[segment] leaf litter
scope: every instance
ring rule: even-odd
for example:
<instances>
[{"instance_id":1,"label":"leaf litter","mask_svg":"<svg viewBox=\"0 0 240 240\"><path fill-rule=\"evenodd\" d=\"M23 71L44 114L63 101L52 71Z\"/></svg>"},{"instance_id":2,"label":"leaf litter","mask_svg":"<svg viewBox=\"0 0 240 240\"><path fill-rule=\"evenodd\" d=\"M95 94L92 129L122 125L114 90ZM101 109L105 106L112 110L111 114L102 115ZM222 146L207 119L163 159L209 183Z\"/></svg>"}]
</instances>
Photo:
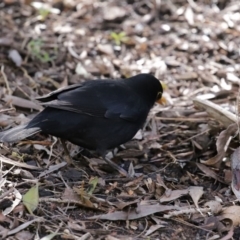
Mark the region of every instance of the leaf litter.
<instances>
[{"instance_id":1,"label":"leaf litter","mask_svg":"<svg viewBox=\"0 0 240 240\"><path fill-rule=\"evenodd\" d=\"M75 168L65 169L63 149L58 140L48 136L38 135L19 144L1 144L0 205L2 212L0 216L0 232L1 238L11 239L10 235L16 239L139 239L197 239L239 239L239 185L238 181L239 141L239 55L239 5L237 1L153 1L79 1L61 1L5 0L0 3L1 28L0 33L0 97L0 124L3 129L23 123L32 118L42 107L34 99L58 88L90 79L127 77L141 72L153 74L164 83L167 103L164 107L156 106L150 114L143 132L139 132L134 140L116 149L109 155L115 163L125 168L132 175L131 179L122 178L92 152L67 144L71 156L75 161Z\"/></svg>"}]
</instances>

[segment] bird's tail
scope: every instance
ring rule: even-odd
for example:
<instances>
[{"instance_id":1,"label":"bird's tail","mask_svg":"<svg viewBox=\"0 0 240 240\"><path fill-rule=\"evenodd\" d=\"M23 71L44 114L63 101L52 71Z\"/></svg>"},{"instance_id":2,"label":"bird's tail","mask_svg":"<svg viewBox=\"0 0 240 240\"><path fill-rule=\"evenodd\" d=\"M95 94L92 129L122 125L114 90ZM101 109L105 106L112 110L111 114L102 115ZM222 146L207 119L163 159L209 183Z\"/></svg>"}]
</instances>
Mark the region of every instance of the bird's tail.
<instances>
[{"instance_id":1,"label":"bird's tail","mask_svg":"<svg viewBox=\"0 0 240 240\"><path fill-rule=\"evenodd\" d=\"M20 141L41 131L42 130L38 127L27 128L27 125L21 125L19 126L18 126L0 133L0 142L10 142L8 143L16 142Z\"/></svg>"}]
</instances>

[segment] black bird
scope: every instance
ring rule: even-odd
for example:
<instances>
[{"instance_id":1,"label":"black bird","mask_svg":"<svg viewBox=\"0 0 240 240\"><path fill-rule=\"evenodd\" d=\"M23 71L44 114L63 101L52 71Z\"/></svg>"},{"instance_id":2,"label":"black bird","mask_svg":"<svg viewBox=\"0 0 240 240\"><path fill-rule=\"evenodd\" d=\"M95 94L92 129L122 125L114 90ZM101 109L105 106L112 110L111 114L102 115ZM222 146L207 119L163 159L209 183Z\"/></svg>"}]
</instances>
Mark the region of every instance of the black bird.
<instances>
[{"instance_id":1,"label":"black bird","mask_svg":"<svg viewBox=\"0 0 240 240\"><path fill-rule=\"evenodd\" d=\"M68 87L54 91L47 95L38 99L46 109L38 114L27 124L18 126L0 133L0 141L5 142L17 142L39 132L52 135L71 142L85 148L95 150L113 167L122 173L126 175L127 172L111 161L105 158L106 151L116 147L132 139L136 133L143 125L147 117L150 110L156 101L163 101L162 95L163 89L160 81L150 74L140 74L127 79L113 80L89 80L84 83L72 85Z\"/></svg>"}]
</instances>

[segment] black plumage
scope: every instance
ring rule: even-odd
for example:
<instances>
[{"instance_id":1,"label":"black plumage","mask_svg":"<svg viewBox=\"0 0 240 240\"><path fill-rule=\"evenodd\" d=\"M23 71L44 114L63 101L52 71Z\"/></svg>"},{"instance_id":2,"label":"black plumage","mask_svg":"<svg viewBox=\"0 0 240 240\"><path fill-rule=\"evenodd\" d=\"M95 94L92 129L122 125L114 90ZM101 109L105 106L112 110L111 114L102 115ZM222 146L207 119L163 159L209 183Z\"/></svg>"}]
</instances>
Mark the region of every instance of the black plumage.
<instances>
[{"instance_id":1,"label":"black plumage","mask_svg":"<svg viewBox=\"0 0 240 240\"><path fill-rule=\"evenodd\" d=\"M0 141L5 142L17 142L38 132L49 134L71 142L82 147L95 150L103 156L105 156L106 150L116 147L130 140L143 125L150 110L156 101L161 99L163 90L161 84L154 76L147 74L141 74L127 79L113 80L91 80L81 84L75 84L63 89L60 89L38 99L46 109L38 114L28 123L0 133Z\"/></svg>"}]
</instances>

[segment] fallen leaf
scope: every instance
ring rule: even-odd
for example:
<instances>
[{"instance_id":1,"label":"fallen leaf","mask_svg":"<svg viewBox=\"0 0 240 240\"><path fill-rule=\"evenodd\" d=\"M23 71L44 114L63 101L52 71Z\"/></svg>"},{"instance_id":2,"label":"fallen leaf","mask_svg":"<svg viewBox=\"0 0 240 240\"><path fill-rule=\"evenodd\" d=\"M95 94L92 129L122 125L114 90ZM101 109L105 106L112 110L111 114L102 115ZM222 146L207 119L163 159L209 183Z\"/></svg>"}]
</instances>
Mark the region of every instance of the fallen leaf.
<instances>
[{"instance_id":1,"label":"fallen leaf","mask_svg":"<svg viewBox=\"0 0 240 240\"><path fill-rule=\"evenodd\" d=\"M38 184L37 182L36 186L35 186L28 190L28 192L26 192L22 199L24 205L27 209L31 215L33 215L33 211L38 207L39 201L39 197Z\"/></svg>"},{"instance_id":2,"label":"fallen leaf","mask_svg":"<svg viewBox=\"0 0 240 240\"><path fill-rule=\"evenodd\" d=\"M120 19L126 16L127 13L125 9L121 7L113 6L109 6L104 9L104 11L103 16L104 20L109 21L113 21L117 19Z\"/></svg>"},{"instance_id":3,"label":"fallen leaf","mask_svg":"<svg viewBox=\"0 0 240 240\"><path fill-rule=\"evenodd\" d=\"M214 201L211 201L207 202L203 205L208 207L210 208L212 213L215 214L217 214L222 211L222 206L220 202L216 201L212 200Z\"/></svg>"},{"instance_id":4,"label":"fallen leaf","mask_svg":"<svg viewBox=\"0 0 240 240\"><path fill-rule=\"evenodd\" d=\"M218 175L212 170L208 167L203 164L199 163L196 163L197 167L208 177L212 178L216 180L221 181L218 177Z\"/></svg>"},{"instance_id":5,"label":"fallen leaf","mask_svg":"<svg viewBox=\"0 0 240 240\"><path fill-rule=\"evenodd\" d=\"M104 219L113 221L122 220L131 220L138 219L143 217L148 216L155 213L163 212L176 209L178 207L174 206L169 206L157 204L153 205L137 205L139 206L135 209L131 210L128 212L122 211L118 211L111 213L93 216L94 217L90 217L87 219Z\"/></svg>"},{"instance_id":6,"label":"fallen leaf","mask_svg":"<svg viewBox=\"0 0 240 240\"><path fill-rule=\"evenodd\" d=\"M232 177L232 181L231 186L232 190L237 198L238 199L240 199L240 147L238 147L233 153L231 157L231 161Z\"/></svg>"},{"instance_id":7,"label":"fallen leaf","mask_svg":"<svg viewBox=\"0 0 240 240\"><path fill-rule=\"evenodd\" d=\"M140 201L141 200L137 199L135 200L126 202L118 200L120 201L118 202L112 202L108 201L109 205L113 205L114 206L119 210L123 210L125 208L126 210L126 207L130 207L135 208L133 207L137 208L136 207Z\"/></svg>"},{"instance_id":8,"label":"fallen leaf","mask_svg":"<svg viewBox=\"0 0 240 240\"><path fill-rule=\"evenodd\" d=\"M113 50L112 45L108 44L98 44L98 46L97 47L100 52L105 54L108 55L113 55L114 51Z\"/></svg>"},{"instance_id":9,"label":"fallen leaf","mask_svg":"<svg viewBox=\"0 0 240 240\"><path fill-rule=\"evenodd\" d=\"M211 217L207 217L205 220L204 224L200 226L202 227L201 228L207 229L210 230L216 230L220 232L221 232L222 228L223 230L223 225L220 221L218 217L214 216L209 216Z\"/></svg>"},{"instance_id":10,"label":"fallen leaf","mask_svg":"<svg viewBox=\"0 0 240 240\"><path fill-rule=\"evenodd\" d=\"M189 194L191 197L196 207L199 208L198 203L199 200L202 196L204 192L203 191L203 187L196 186L192 186L190 187L189 188Z\"/></svg>"},{"instance_id":11,"label":"fallen leaf","mask_svg":"<svg viewBox=\"0 0 240 240\"><path fill-rule=\"evenodd\" d=\"M23 240L21 239L28 240L32 240L34 238L34 234L29 232L30 231L21 231L17 233L14 237L18 240Z\"/></svg>"},{"instance_id":12,"label":"fallen leaf","mask_svg":"<svg viewBox=\"0 0 240 240\"><path fill-rule=\"evenodd\" d=\"M26 222L25 222L17 227L9 231L7 235L11 235L16 234L16 233L21 231L22 230L26 228L35 222L43 222L44 220L44 218L40 217L38 218L36 218L30 221Z\"/></svg>"},{"instance_id":13,"label":"fallen leaf","mask_svg":"<svg viewBox=\"0 0 240 240\"><path fill-rule=\"evenodd\" d=\"M14 96L8 95L4 95L6 96L2 99L6 102L9 102L13 104L14 106L23 107L21 108L26 108L30 109L39 110L39 111L43 109L41 105L32 101L33 100L29 100Z\"/></svg>"},{"instance_id":14,"label":"fallen leaf","mask_svg":"<svg viewBox=\"0 0 240 240\"><path fill-rule=\"evenodd\" d=\"M56 233L52 233L40 239L41 240L49 240L53 239L56 235L59 235Z\"/></svg>"},{"instance_id":15,"label":"fallen leaf","mask_svg":"<svg viewBox=\"0 0 240 240\"><path fill-rule=\"evenodd\" d=\"M217 104L214 103L210 101L197 98L196 97L193 101L194 105L199 108L206 110L207 113L216 120L222 123L225 127L229 127L229 125L230 125L237 122L237 118L236 115L226 110Z\"/></svg>"},{"instance_id":16,"label":"fallen leaf","mask_svg":"<svg viewBox=\"0 0 240 240\"><path fill-rule=\"evenodd\" d=\"M233 226L238 226L240 223L240 206L230 206L223 210L221 217L221 220L226 219L230 219L232 222Z\"/></svg>"},{"instance_id":17,"label":"fallen leaf","mask_svg":"<svg viewBox=\"0 0 240 240\"><path fill-rule=\"evenodd\" d=\"M218 240L226 240L233 239L234 231L234 226L232 226L228 232L227 235L226 235L220 239Z\"/></svg>"},{"instance_id":18,"label":"fallen leaf","mask_svg":"<svg viewBox=\"0 0 240 240\"><path fill-rule=\"evenodd\" d=\"M12 50L10 50L8 56L15 64L18 68L19 67L22 65L22 58L18 51L14 49Z\"/></svg>"},{"instance_id":19,"label":"fallen leaf","mask_svg":"<svg viewBox=\"0 0 240 240\"><path fill-rule=\"evenodd\" d=\"M215 166L215 167L219 167L221 162L225 155L231 140L237 133L238 131L238 127L236 123L229 125L226 130L222 131L219 136L216 143L217 150L218 154L215 156L211 158L206 161L200 161L206 165Z\"/></svg>"},{"instance_id":20,"label":"fallen leaf","mask_svg":"<svg viewBox=\"0 0 240 240\"><path fill-rule=\"evenodd\" d=\"M166 227L163 225L154 225L150 226L150 227L145 234L145 236L149 236L150 235L154 232L160 228Z\"/></svg>"},{"instance_id":21,"label":"fallen leaf","mask_svg":"<svg viewBox=\"0 0 240 240\"><path fill-rule=\"evenodd\" d=\"M163 202L168 202L179 198L183 196L188 194L189 192L189 190L187 189L183 189L185 190L177 190L169 191L167 196L166 193L158 200L162 203Z\"/></svg>"},{"instance_id":22,"label":"fallen leaf","mask_svg":"<svg viewBox=\"0 0 240 240\"><path fill-rule=\"evenodd\" d=\"M72 189L68 187L66 189L65 187L64 193L63 191L62 198L63 200L76 201L80 201L79 196L78 197L77 193L74 192L73 189Z\"/></svg>"}]
</instances>

